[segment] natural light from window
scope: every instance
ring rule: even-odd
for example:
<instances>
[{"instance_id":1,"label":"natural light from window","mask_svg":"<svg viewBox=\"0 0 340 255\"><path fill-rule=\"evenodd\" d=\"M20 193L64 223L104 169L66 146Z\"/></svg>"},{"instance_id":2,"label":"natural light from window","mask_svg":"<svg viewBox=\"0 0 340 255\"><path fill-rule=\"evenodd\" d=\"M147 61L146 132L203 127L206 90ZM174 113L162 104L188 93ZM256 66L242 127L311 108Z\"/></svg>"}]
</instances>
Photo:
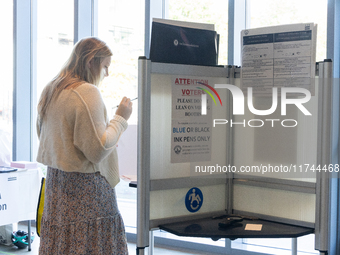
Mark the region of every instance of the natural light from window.
<instances>
[{"instance_id":1,"label":"natural light from window","mask_svg":"<svg viewBox=\"0 0 340 255\"><path fill-rule=\"evenodd\" d=\"M2 60L0 64L0 69L2 74L0 86L0 155L0 165L9 165L11 160L12 151L13 121L12 115L13 103L13 0L2 0L1 4L0 13L0 20L2 31L1 30L2 38L7 38L1 40L2 56Z\"/></svg>"}]
</instances>

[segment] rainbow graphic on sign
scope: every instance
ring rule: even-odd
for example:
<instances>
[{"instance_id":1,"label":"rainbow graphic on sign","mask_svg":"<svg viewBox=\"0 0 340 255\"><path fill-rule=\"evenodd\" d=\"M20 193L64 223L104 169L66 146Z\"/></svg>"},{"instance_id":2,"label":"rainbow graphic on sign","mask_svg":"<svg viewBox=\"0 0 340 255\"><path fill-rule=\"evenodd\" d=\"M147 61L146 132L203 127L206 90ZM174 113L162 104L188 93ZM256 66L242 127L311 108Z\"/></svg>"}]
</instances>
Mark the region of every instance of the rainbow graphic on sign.
<instances>
[{"instance_id":1,"label":"rainbow graphic on sign","mask_svg":"<svg viewBox=\"0 0 340 255\"><path fill-rule=\"evenodd\" d=\"M205 86L215 93L215 94L217 97L222 107L222 102L220 97L216 90L211 86L207 84L201 82L197 82L197 83ZM217 105L216 101L212 93L206 89L205 88L197 87L196 88L201 90L203 91L210 96L213 100L215 104L216 105Z\"/></svg>"}]
</instances>

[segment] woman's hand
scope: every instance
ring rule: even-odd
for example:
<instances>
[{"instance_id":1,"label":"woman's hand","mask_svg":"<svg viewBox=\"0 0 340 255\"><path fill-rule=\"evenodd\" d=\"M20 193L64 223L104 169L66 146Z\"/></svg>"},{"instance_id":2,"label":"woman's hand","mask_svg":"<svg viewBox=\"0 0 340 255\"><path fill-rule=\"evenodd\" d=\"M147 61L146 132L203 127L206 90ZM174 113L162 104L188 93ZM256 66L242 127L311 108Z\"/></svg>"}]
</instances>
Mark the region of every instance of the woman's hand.
<instances>
[{"instance_id":1,"label":"woman's hand","mask_svg":"<svg viewBox=\"0 0 340 255\"><path fill-rule=\"evenodd\" d=\"M130 99L126 97L124 97L120 103L117 110L115 114L120 116L127 120L130 118L132 111L132 103Z\"/></svg>"}]
</instances>

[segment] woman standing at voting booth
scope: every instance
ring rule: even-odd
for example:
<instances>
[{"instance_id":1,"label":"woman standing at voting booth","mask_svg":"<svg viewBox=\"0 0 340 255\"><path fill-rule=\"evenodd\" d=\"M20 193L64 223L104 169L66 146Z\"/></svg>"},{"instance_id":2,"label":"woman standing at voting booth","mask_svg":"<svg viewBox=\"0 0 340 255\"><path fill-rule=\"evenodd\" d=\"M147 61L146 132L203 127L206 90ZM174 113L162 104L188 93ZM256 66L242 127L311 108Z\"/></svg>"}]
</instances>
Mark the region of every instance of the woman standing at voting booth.
<instances>
[{"instance_id":1,"label":"woman standing at voting booth","mask_svg":"<svg viewBox=\"0 0 340 255\"><path fill-rule=\"evenodd\" d=\"M57 76L44 88L38 106L37 130L40 142L37 161L48 166L47 172L44 211L42 217L39 254L128 254L124 225L117 206L116 197L114 188L119 181L118 159L116 145L120 137L127 127L127 123L132 111L132 104L129 98L123 98L113 118L110 121L98 86L104 77L108 76L108 69L110 65L112 53L106 44L97 38L92 37L80 40L75 46L68 61Z\"/></svg>"}]
</instances>

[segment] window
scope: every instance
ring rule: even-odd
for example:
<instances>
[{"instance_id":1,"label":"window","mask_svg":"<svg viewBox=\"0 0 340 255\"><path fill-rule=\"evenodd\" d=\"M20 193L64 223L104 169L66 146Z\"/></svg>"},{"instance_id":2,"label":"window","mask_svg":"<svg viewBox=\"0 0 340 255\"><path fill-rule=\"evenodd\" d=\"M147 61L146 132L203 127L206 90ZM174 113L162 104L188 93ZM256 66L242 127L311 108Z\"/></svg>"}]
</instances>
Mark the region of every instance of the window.
<instances>
[{"instance_id":1,"label":"window","mask_svg":"<svg viewBox=\"0 0 340 255\"><path fill-rule=\"evenodd\" d=\"M0 84L0 165L6 165L10 164L12 152L13 121L12 113L13 105L13 0L5 0L1 2L0 15L0 20L2 31L2 38L6 38L6 40L1 40L2 56L2 60L0 64L0 68L2 75L2 80Z\"/></svg>"},{"instance_id":2,"label":"window","mask_svg":"<svg viewBox=\"0 0 340 255\"><path fill-rule=\"evenodd\" d=\"M126 1L120 1L116 0L112 1L106 0L98 1L98 37L108 44L113 53L109 76L103 82L100 88L107 106L109 114L113 115L115 110L115 106L119 104L124 95L132 99L137 97L138 92L137 88L138 78L138 57L144 55L143 51L144 47L144 1L140 0ZM137 124L137 102L134 102L134 107L133 114L129 120L129 124Z\"/></svg>"},{"instance_id":3,"label":"window","mask_svg":"<svg viewBox=\"0 0 340 255\"><path fill-rule=\"evenodd\" d=\"M69 57L74 45L73 39L74 9L74 5L73 1L65 0L38 0L37 5L37 63L37 85L38 101L41 93L45 85L55 77Z\"/></svg>"},{"instance_id":4,"label":"window","mask_svg":"<svg viewBox=\"0 0 340 255\"><path fill-rule=\"evenodd\" d=\"M123 1L117 0L102 0L98 2L98 37L107 43L113 53L111 65L109 71L109 76L104 79L100 87L108 112L109 117L113 116L116 110L115 106L119 104L124 95L132 99L136 98L138 94L138 57L144 55L144 0ZM122 181L116 186L116 191L120 210L126 227L128 232L135 232L136 226L136 189L128 187L128 182ZM119 144L118 149L120 169L121 174L127 171L137 173L137 158L130 156L134 153L123 153ZM121 138L120 143L124 143L125 139L136 135L137 115L137 101L133 101L133 113L129 120L129 127ZM126 143L128 151L137 151L137 143L136 139L131 139L131 142Z\"/></svg>"}]
</instances>

